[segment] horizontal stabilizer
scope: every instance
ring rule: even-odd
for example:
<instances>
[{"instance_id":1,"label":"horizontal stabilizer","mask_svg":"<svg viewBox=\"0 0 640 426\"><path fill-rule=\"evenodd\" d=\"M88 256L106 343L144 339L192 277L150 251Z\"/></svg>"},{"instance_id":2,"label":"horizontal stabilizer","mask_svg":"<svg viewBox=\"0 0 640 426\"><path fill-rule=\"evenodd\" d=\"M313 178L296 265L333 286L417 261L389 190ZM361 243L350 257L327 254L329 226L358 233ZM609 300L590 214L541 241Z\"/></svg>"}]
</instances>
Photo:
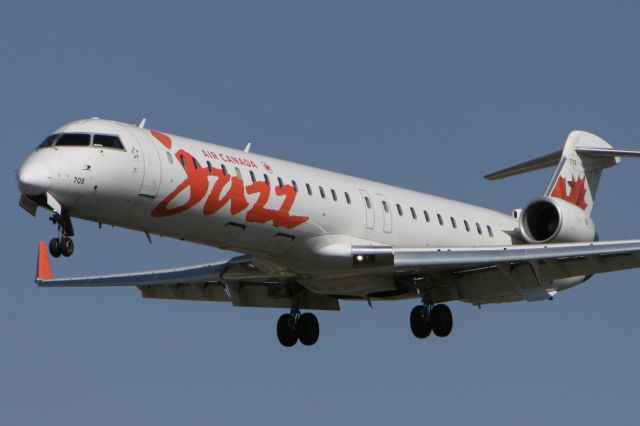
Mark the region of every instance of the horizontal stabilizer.
<instances>
[{"instance_id":1,"label":"horizontal stabilizer","mask_svg":"<svg viewBox=\"0 0 640 426\"><path fill-rule=\"evenodd\" d=\"M600 148L580 147L576 147L575 150L579 155L585 155L593 157L640 157L640 151L632 150L622 150L610 148Z\"/></svg>"},{"instance_id":2,"label":"horizontal stabilizer","mask_svg":"<svg viewBox=\"0 0 640 426\"><path fill-rule=\"evenodd\" d=\"M542 156L501 170L484 176L485 179L490 180L497 180L512 176L537 170L554 166L556 166L562 157L562 149L553 153Z\"/></svg>"}]
</instances>

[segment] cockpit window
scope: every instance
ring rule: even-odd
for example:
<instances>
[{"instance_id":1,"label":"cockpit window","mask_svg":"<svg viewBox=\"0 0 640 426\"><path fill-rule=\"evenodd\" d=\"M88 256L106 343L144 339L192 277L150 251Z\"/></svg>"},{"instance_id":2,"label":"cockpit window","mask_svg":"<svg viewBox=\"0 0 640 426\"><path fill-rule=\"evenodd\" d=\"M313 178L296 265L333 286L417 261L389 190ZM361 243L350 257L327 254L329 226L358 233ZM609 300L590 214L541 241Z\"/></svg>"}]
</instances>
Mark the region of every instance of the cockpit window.
<instances>
[{"instance_id":1,"label":"cockpit window","mask_svg":"<svg viewBox=\"0 0 640 426\"><path fill-rule=\"evenodd\" d=\"M38 145L36 149L39 149L54 146L92 146L99 148L108 148L121 150L125 150L125 149L119 137L115 135L94 134L96 135L81 133L59 133L48 136L42 143Z\"/></svg>"},{"instance_id":2,"label":"cockpit window","mask_svg":"<svg viewBox=\"0 0 640 426\"><path fill-rule=\"evenodd\" d=\"M67 133L61 135L55 142L55 147L64 146L90 146L90 134L72 133Z\"/></svg>"},{"instance_id":3,"label":"cockpit window","mask_svg":"<svg viewBox=\"0 0 640 426\"><path fill-rule=\"evenodd\" d=\"M55 141L60 135L61 134L53 134L44 139L42 143L38 145L36 149L39 149L48 147L52 146Z\"/></svg>"},{"instance_id":4,"label":"cockpit window","mask_svg":"<svg viewBox=\"0 0 640 426\"><path fill-rule=\"evenodd\" d=\"M101 135L97 134L93 136L93 146L100 148L108 148L124 150L124 148L118 136L108 135Z\"/></svg>"}]
</instances>

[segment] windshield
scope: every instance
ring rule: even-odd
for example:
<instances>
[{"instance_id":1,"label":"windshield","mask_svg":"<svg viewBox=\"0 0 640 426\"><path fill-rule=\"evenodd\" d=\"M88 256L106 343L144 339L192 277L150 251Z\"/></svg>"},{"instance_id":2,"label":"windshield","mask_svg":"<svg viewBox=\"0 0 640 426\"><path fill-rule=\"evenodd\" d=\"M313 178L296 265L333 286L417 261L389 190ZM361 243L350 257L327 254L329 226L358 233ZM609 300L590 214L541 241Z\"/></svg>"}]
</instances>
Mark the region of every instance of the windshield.
<instances>
[{"instance_id":1,"label":"windshield","mask_svg":"<svg viewBox=\"0 0 640 426\"><path fill-rule=\"evenodd\" d=\"M96 148L107 148L125 151L125 149L120 139L117 135L80 133L57 133L49 136L40 144L36 148L36 150L48 147L60 147L64 146L75 147L87 147L92 146Z\"/></svg>"},{"instance_id":2,"label":"windshield","mask_svg":"<svg viewBox=\"0 0 640 426\"><path fill-rule=\"evenodd\" d=\"M60 135L61 134L53 134L47 137L46 137L42 143L38 145L36 149L39 149L48 147L52 146L55 141Z\"/></svg>"},{"instance_id":3,"label":"windshield","mask_svg":"<svg viewBox=\"0 0 640 426\"><path fill-rule=\"evenodd\" d=\"M55 141L55 146L90 146L91 138L90 134L72 133L65 133L60 136L60 138Z\"/></svg>"},{"instance_id":4,"label":"windshield","mask_svg":"<svg viewBox=\"0 0 640 426\"><path fill-rule=\"evenodd\" d=\"M108 135L95 134L93 137L93 147L100 147L117 149L124 150L124 148L118 136Z\"/></svg>"}]
</instances>

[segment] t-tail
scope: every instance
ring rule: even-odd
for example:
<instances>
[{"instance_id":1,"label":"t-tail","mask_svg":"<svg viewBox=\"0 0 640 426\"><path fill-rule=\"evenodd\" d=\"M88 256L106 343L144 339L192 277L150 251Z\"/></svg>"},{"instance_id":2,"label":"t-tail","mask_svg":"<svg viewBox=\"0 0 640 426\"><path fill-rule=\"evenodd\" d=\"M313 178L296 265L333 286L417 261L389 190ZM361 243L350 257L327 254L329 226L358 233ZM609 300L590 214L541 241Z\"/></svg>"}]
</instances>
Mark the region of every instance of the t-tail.
<instances>
[{"instance_id":1,"label":"t-tail","mask_svg":"<svg viewBox=\"0 0 640 426\"><path fill-rule=\"evenodd\" d=\"M614 166L620 162L620 157L640 157L640 151L622 150L615 149L600 137L588 132L576 130L570 133L562 150L495 172L484 177L489 180L494 180L558 165L548 185L544 196L564 200L582 209L588 217L591 213L601 176L604 169Z\"/></svg>"}]
</instances>

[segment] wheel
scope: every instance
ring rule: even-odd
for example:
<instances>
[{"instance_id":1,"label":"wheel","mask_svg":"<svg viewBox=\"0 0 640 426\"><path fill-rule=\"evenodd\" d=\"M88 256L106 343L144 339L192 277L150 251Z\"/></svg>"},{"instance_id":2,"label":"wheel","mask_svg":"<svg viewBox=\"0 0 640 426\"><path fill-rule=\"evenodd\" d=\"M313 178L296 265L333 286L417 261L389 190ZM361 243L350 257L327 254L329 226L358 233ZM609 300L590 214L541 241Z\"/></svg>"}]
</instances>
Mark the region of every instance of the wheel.
<instances>
[{"instance_id":1,"label":"wheel","mask_svg":"<svg viewBox=\"0 0 640 426\"><path fill-rule=\"evenodd\" d=\"M277 323L277 336L279 341L283 346L288 347L294 346L298 339L298 335L295 328L294 320L293 315L289 314L283 314L279 319Z\"/></svg>"},{"instance_id":2,"label":"wheel","mask_svg":"<svg viewBox=\"0 0 640 426\"><path fill-rule=\"evenodd\" d=\"M49 251L52 256L56 258L58 258L61 254L61 248L60 241L58 238L54 238L50 240L49 245Z\"/></svg>"},{"instance_id":3,"label":"wheel","mask_svg":"<svg viewBox=\"0 0 640 426\"><path fill-rule=\"evenodd\" d=\"M74 244L71 238L65 237L63 237L60 242L60 250L63 256L68 257L72 255L74 251Z\"/></svg>"},{"instance_id":4,"label":"wheel","mask_svg":"<svg viewBox=\"0 0 640 426\"><path fill-rule=\"evenodd\" d=\"M311 313L303 313L299 318L297 324L298 336L301 343L306 346L310 346L316 343L319 337L319 324L317 319L315 315Z\"/></svg>"},{"instance_id":5,"label":"wheel","mask_svg":"<svg viewBox=\"0 0 640 426\"><path fill-rule=\"evenodd\" d=\"M434 334L439 337L445 337L449 335L452 329L453 324L453 320L451 312L447 305L440 304L433 307L430 314L431 324Z\"/></svg>"},{"instance_id":6,"label":"wheel","mask_svg":"<svg viewBox=\"0 0 640 426\"><path fill-rule=\"evenodd\" d=\"M431 332L431 326L427 316L427 311L425 307L420 304L412 309L410 316L410 322L411 330L413 334L416 338L423 339L429 336Z\"/></svg>"}]
</instances>

